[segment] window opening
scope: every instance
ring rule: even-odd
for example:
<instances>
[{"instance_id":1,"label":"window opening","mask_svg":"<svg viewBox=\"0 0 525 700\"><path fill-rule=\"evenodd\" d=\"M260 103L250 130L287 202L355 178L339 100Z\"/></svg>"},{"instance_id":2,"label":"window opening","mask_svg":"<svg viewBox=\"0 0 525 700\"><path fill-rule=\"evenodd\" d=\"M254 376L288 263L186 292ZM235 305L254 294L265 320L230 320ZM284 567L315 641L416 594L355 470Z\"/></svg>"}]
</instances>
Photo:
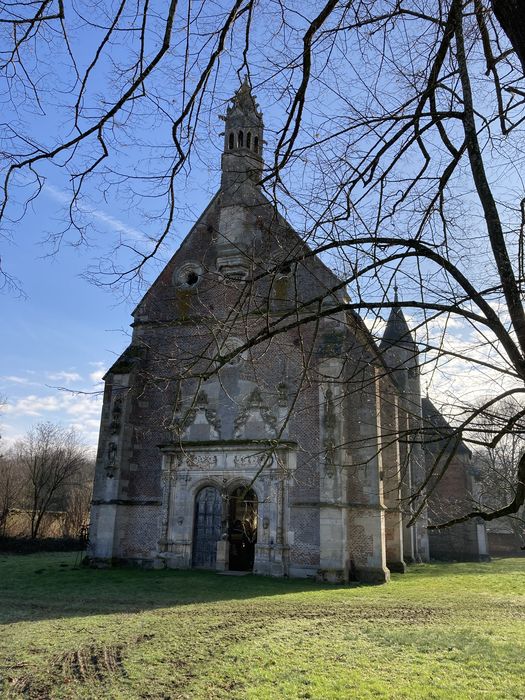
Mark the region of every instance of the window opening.
<instances>
[{"instance_id":1,"label":"window opening","mask_svg":"<svg viewBox=\"0 0 525 700\"><path fill-rule=\"evenodd\" d=\"M243 147L243 143L244 139L243 131L239 131L238 134L238 145L239 147Z\"/></svg>"}]
</instances>

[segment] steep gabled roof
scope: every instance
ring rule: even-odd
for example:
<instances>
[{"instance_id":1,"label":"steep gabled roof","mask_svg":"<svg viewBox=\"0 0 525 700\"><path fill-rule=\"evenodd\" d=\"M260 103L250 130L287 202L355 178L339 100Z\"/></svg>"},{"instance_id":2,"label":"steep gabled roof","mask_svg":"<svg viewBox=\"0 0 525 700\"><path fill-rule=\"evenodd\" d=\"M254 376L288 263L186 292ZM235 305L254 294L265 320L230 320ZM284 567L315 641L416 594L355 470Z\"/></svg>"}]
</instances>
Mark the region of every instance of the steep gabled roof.
<instances>
[{"instance_id":1,"label":"steep gabled roof","mask_svg":"<svg viewBox=\"0 0 525 700\"><path fill-rule=\"evenodd\" d=\"M428 397L422 399L422 407L423 429L430 440L449 440L457 433L448 422L440 411L436 407ZM457 453L466 453L470 456L472 456L471 450L465 444L461 439L456 449ZM440 442L434 442L434 445L438 446Z\"/></svg>"},{"instance_id":2,"label":"steep gabled roof","mask_svg":"<svg viewBox=\"0 0 525 700\"><path fill-rule=\"evenodd\" d=\"M416 346L411 332L409 328L401 307L398 303L397 290L394 300L395 306L392 307L382 340L379 347L381 351L389 347L395 346L399 346L415 350Z\"/></svg>"}]
</instances>

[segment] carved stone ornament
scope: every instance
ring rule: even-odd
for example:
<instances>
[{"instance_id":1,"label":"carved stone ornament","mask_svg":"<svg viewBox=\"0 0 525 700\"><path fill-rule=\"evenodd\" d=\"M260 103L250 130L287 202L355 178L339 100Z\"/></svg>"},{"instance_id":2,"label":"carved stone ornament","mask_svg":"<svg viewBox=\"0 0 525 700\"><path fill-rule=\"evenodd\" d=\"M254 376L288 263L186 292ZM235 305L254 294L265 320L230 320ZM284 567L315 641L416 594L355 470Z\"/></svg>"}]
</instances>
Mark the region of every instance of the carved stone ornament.
<instances>
[{"instance_id":1,"label":"carved stone ornament","mask_svg":"<svg viewBox=\"0 0 525 700\"><path fill-rule=\"evenodd\" d=\"M194 261L188 261L174 272L172 281L175 286L182 289L190 289L196 287L202 279L204 271L201 265Z\"/></svg>"},{"instance_id":2,"label":"carved stone ornament","mask_svg":"<svg viewBox=\"0 0 525 700\"><path fill-rule=\"evenodd\" d=\"M243 341L238 338L231 336L225 339L220 348L220 357L223 358L239 348L243 346ZM239 365L248 358L248 353L245 351L237 354L228 361L227 366L235 366ZM215 364L219 368L223 366L220 360Z\"/></svg>"},{"instance_id":3,"label":"carved stone ornament","mask_svg":"<svg viewBox=\"0 0 525 700\"><path fill-rule=\"evenodd\" d=\"M117 455L118 447L116 442L110 441L107 448L106 467L105 467L107 478L113 478L116 470L117 469L116 464Z\"/></svg>"},{"instance_id":4,"label":"carved stone ornament","mask_svg":"<svg viewBox=\"0 0 525 700\"><path fill-rule=\"evenodd\" d=\"M258 413L262 422L264 423L267 433L275 436L277 427L277 419L269 408L264 404L260 390L256 387L249 396L244 407L237 416L234 422L234 430L233 435L236 440L242 437L246 424L252 420L256 419Z\"/></svg>"},{"instance_id":5,"label":"carved stone ornament","mask_svg":"<svg viewBox=\"0 0 525 700\"><path fill-rule=\"evenodd\" d=\"M282 382L277 386L278 394L278 402L279 406L283 407L287 406L288 400L288 388L286 383Z\"/></svg>"},{"instance_id":6,"label":"carved stone ornament","mask_svg":"<svg viewBox=\"0 0 525 700\"><path fill-rule=\"evenodd\" d=\"M220 432L221 422L215 410L208 407L208 398L205 391L201 390L198 394L192 407L185 411L181 410L180 404L177 404L172 422L172 429L179 438L185 437L190 426L196 423L207 423L210 427L210 437L213 439L220 439Z\"/></svg>"},{"instance_id":7,"label":"carved stone ornament","mask_svg":"<svg viewBox=\"0 0 525 700\"><path fill-rule=\"evenodd\" d=\"M168 536L169 514L169 503L171 492L171 470L169 467L163 469L161 473L161 488L162 497L159 540L159 544L163 550L166 550L166 545Z\"/></svg>"},{"instance_id":8,"label":"carved stone ornament","mask_svg":"<svg viewBox=\"0 0 525 700\"><path fill-rule=\"evenodd\" d=\"M324 438L323 442L324 452L325 473L329 476L333 476L335 472L336 450L336 440L335 436L336 426L336 416L333 398L333 392L329 386L325 394L324 414L323 418Z\"/></svg>"},{"instance_id":9,"label":"carved stone ornament","mask_svg":"<svg viewBox=\"0 0 525 700\"><path fill-rule=\"evenodd\" d=\"M262 454L257 455L251 455L241 456L239 455L235 456L234 461L235 466L242 469L251 468L259 468L263 465L266 455ZM268 466L271 466L273 460L270 458L268 461Z\"/></svg>"},{"instance_id":10,"label":"carved stone ornament","mask_svg":"<svg viewBox=\"0 0 525 700\"><path fill-rule=\"evenodd\" d=\"M186 453L183 458L183 463L185 463L188 468L199 469L214 469L217 465L217 456L212 454L202 454Z\"/></svg>"},{"instance_id":11,"label":"carved stone ornament","mask_svg":"<svg viewBox=\"0 0 525 700\"><path fill-rule=\"evenodd\" d=\"M114 435L119 433L121 428L122 406L122 397L118 397L114 399L111 417L110 432Z\"/></svg>"},{"instance_id":12,"label":"carved stone ornament","mask_svg":"<svg viewBox=\"0 0 525 700\"><path fill-rule=\"evenodd\" d=\"M116 461L117 449L117 444L114 442L110 442L108 445L107 458L107 462L108 466L114 466Z\"/></svg>"}]
</instances>

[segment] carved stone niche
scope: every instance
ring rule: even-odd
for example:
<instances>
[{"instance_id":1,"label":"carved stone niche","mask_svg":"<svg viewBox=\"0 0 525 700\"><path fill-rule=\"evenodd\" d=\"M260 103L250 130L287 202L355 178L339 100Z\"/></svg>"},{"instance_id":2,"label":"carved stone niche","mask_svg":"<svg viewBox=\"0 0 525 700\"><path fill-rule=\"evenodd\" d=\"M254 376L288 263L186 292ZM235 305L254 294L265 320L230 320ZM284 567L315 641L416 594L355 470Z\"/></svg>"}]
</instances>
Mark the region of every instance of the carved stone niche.
<instances>
[{"instance_id":1,"label":"carved stone niche","mask_svg":"<svg viewBox=\"0 0 525 700\"><path fill-rule=\"evenodd\" d=\"M334 476L335 471L337 443L336 438L336 423L337 421L332 390L329 386L325 393L325 398L323 418L323 429L324 435L323 439L324 455L324 465L326 476Z\"/></svg>"},{"instance_id":2,"label":"carved stone niche","mask_svg":"<svg viewBox=\"0 0 525 700\"><path fill-rule=\"evenodd\" d=\"M205 391L201 390L198 394L192 406L184 411L178 403L173 418L172 425L172 429L178 439L187 438L191 427L194 425L204 425L209 426L209 439L220 439L220 432L221 422L214 409L209 408L208 401L208 397Z\"/></svg>"},{"instance_id":3,"label":"carved stone niche","mask_svg":"<svg viewBox=\"0 0 525 700\"><path fill-rule=\"evenodd\" d=\"M228 254L217 258L217 270L225 279L240 280L245 280L248 276L250 267L248 259L242 254L236 251L236 254Z\"/></svg>"},{"instance_id":4,"label":"carved stone niche","mask_svg":"<svg viewBox=\"0 0 525 700\"><path fill-rule=\"evenodd\" d=\"M238 338L230 336L221 343L219 355L223 358L243 346L243 341ZM228 361L227 366L235 366L240 365L247 359L248 355L247 350L236 354ZM217 366L219 369L222 365L221 361L217 361Z\"/></svg>"},{"instance_id":5,"label":"carved stone niche","mask_svg":"<svg viewBox=\"0 0 525 700\"><path fill-rule=\"evenodd\" d=\"M243 408L240 411L234 422L234 427L233 436L235 440L244 437L248 423L258 423L262 424L265 435L275 437L277 430L277 419L273 413L263 401L261 393L259 389L255 388L248 397Z\"/></svg>"},{"instance_id":6,"label":"carved stone niche","mask_svg":"<svg viewBox=\"0 0 525 700\"><path fill-rule=\"evenodd\" d=\"M105 468L107 478L113 478L117 469L117 460L118 446L116 442L110 441L107 447L106 464Z\"/></svg>"},{"instance_id":7,"label":"carved stone niche","mask_svg":"<svg viewBox=\"0 0 525 700\"><path fill-rule=\"evenodd\" d=\"M112 408L110 428L111 434L115 435L119 433L121 428L122 408L122 397L118 396L114 400Z\"/></svg>"}]
</instances>

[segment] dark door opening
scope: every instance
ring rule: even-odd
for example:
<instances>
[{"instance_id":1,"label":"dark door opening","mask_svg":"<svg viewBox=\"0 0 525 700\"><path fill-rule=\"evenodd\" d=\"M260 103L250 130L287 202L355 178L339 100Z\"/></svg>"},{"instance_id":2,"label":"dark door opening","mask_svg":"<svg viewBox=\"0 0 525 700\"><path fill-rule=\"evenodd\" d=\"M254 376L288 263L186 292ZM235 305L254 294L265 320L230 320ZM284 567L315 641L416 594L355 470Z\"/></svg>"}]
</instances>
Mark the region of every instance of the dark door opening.
<instances>
[{"instance_id":1,"label":"dark door opening","mask_svg":"<svg viewBox=\"0 0 525 700\"><path fill-rule=\"evenodd\" d=\"M222 500L219 490L210 485L200 490L196 497L192 561L192 567L214 569L216 564L217 543L221 536L222 506Z\"/></svg>"},{"instance_id":2,"label":"dark door opening","mask_svg":"<svg viewBox=\"0 0 525 700\"><path fill-rule=\"evenodd\" d=\"M252 571L254 564L255 546L257 535L257 497L253 490L240 485L230 496L229 505L229 569L233 571Z\"/></svg>"}]
</instances>

